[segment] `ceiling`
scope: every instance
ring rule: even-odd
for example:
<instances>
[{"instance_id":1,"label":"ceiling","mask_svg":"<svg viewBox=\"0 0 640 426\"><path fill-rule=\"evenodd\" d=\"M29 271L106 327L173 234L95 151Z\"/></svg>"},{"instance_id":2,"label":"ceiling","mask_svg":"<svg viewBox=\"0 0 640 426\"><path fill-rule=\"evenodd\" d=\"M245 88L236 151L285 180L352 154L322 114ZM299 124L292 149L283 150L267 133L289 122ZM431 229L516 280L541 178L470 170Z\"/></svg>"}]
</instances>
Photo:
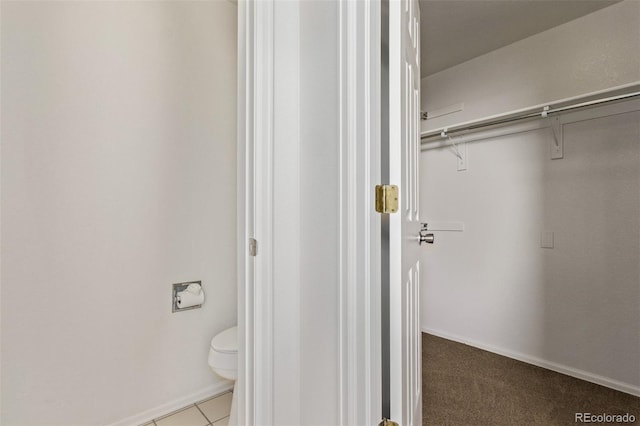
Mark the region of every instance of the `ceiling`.
<instances>
[{"instance_id":1,"label":"ceiling","mask_svg":"<svg viewBox=\"0 0 640 426\"><path fill-rule=\"evenodd\" d=\"M422 78L504 46L572 20L618 2L620 0L420 0L421 14L421 69Z\"/></svg>"}]
</instances>

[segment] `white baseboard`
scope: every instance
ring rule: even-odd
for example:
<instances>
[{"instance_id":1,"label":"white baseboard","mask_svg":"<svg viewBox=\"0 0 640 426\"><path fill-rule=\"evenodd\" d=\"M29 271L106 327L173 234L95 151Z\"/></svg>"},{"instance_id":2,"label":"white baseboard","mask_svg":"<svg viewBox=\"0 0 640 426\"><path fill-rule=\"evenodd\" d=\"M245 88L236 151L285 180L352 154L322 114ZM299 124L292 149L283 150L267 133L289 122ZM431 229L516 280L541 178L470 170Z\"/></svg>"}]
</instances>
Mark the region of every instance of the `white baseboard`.
<instances>
[{"instance_id":1,"label":"white baseboard","mask_svg":"<svg viewBox=\"0 0 640 426\"><path fill-rule=\"evenodd\" d=\"M222 381L192 394L182 397L159 406L129 417L111 424L110 426L138 426L182 408L208 398L233 389L233 383L228 381Z\"/></svg>"},{"instance_id":2,"label":"white baseboard","mask_svg":"<svg viewBox=\"0 0 640 426\"><path fill-rule=\"evenodd\" d=\"M532 356L487 344L483 343L445 332L424 327L420 329L426 333L461 343L504 356L560 373L600 385L636 396L640 396L640 387L628 383L622 382L574 368Z\"/></svg>"}]
</instances>

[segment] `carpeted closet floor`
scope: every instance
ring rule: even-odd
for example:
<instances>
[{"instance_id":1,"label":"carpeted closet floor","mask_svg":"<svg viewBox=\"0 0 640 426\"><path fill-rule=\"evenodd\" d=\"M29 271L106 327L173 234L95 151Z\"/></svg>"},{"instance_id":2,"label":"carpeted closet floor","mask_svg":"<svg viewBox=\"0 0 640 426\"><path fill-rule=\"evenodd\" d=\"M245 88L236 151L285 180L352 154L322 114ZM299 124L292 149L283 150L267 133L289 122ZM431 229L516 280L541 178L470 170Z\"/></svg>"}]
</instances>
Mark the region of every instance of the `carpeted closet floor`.
<instances>
[{"instance_id":1,"label":"carpeted closet floor","mask_svg":"<svg viewBox=\"0 0 640 426\"><path fill-rule=\"evenodd\" d=\"M423 425L576 425L575 413L610 414L633 414L636 419L635 424L640 426L640 398L495 354L466 345L423 333Z\"/></svg>"}]
</instances>

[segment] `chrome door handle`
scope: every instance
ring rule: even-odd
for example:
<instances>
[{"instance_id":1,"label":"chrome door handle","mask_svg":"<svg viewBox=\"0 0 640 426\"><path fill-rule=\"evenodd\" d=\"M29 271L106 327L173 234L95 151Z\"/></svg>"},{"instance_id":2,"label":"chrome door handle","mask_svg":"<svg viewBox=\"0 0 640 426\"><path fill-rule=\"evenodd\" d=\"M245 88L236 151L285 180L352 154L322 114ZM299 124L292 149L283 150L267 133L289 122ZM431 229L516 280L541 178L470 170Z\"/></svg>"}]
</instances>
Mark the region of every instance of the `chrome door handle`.
<instances>
[{"instance_id":1,"label":"chrome door handle","mask_svg":"<svg viewBox=\"0 0 640 426\"><path fill-rule=\"evenodd\" d=\"M421 230L419 233L419 244L422 245L423 243L432 244L434 243L435 239L435 237L433 233L429 233L425 230Z\"/></svg>"}]
</instances>

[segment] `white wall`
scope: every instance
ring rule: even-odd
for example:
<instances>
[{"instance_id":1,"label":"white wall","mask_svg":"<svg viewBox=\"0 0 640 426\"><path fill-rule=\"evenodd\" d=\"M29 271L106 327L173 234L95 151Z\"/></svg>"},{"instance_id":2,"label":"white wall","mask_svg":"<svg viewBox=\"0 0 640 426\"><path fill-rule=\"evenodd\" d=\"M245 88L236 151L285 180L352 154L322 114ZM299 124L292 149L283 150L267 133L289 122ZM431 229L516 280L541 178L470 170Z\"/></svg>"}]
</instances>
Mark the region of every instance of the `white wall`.
<instances>
[{"instance_id":1,"label":"white wall","mask_svg":"<svg viewBox=\"0 0 640 426\"><path fill-rule=\"evenodd\" d=\"M423 130L435 129L474 119L635 82L640 80L640 2L636 0L627 0L473 59L422 79L422 111L431 111L464 102L463 111L421 122Z\"/></svg>"},{"instance_id":2,"label":"white wall","mask_svg":"<svg viewBox=\"0 0 640 426\"><path fill-rule=\"evenodd\" d=\"M465 232L437 232L435 245L425 250L422 289L422 329L499 352L562 370L630 392L640 393L640 304L640 115L637 101L633 112L602 117L575 114L564 117L571 122L564 126L564 160L550 160L551 130L544 129L468 143L468 171L456 171L456 158L448 148L424 151L421 160L421 205L427 221L464 221ZM640 2L623 2L424 79L422 96L427 105L445 106L465 101L466 111L429 122L428 127L438 127L452 123L640 80ZM554 231L555 248L540 248L541 231Z\"/></svg>"},{"instance_id":3,"label":"white wall","mask_svg":"<svg viewBox=\"0 0 640 426\"><path fill-rule=\"evenodd\" d=\"M212 392L224 383L209 371L207 357L211 336L236 322L235 114L236 106L236 5L226 1L195 2L2 2L2 160L1 164L2 226L2 423L8 425L45 424L106 424ZM171 283L201 279L208 297L202 309L172 314L170 308Z\"/></svg>"}]
</instances>

